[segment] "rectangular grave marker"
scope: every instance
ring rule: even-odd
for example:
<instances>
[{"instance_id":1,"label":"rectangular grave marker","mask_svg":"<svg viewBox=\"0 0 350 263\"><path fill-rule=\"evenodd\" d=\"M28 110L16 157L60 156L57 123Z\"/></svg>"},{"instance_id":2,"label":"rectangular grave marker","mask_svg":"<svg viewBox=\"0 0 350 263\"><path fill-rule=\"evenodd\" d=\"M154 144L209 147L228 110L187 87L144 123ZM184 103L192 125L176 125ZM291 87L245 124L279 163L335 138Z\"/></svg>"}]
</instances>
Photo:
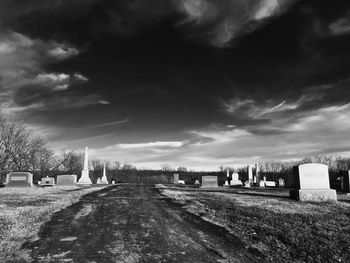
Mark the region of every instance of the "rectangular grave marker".
<instances>
[{"instance_id":1,"label":"rectangular grave marker","mask_svg":"<svg viewBox=\"0 0 350 263\"><path fill-rule=\"evenodd\" d=\"M248 165L247 170L248 176L248 180L251 186L253 185L253 173L252 166L250 165Z\"/></svg>"},{"instance_id":2,"label":"rectangular grave marker","mask_svg":"<svg viewBox=\"0 0 350 263\"><path fill-rule=\"evenodd\" d=\"M44 177L40 179L42 180L38 182L38 183L40 182L41 186L53 186L55 183L55 178L51 177Z\"/></svg>"},{"instance_id":3,"label":"rectangular grave marker","mask_svg":"<svg viewBox=\"0 0 350 263\"><path fill-rule=\"evenodd\" d=\"M75 186L77 181L77 175L58 175L57 177L57 181L56 185L59 186Z\"/></svg>"},{"instance_id":4,"label":"rectangular grave marker","mask_svg":"<svg viewBox=\"0 0 350 263\"><path fill-rule=\"evenodd\" d=\"M202 186L200 187L205 188L214 188L212 187L217 188L218 186L218 180L217 176L202 176Z\"/></svg>"},{"instance_id":5,"label":"rectangular grave marker","mask_svg":"<svg viewBox=\"0 0 350 263\"><path fill-rule=\"evenodd\" d=\"M33 185L33 174L26 172L12 172L8 174L7 173L6 183L6 187L32 187Z\"/></svg>"},{"instance_id":6,"label":"rectangular grave marker","mask_svg":"<svg viewBox=\"0 0 350 263\"><path fill-rule=\"evenodd\" d=\"M299 165L293 168L294 175L296 178L296 188L289 193L291 197L301 201L313 201L317 202L333 200L337 200L336 191L330 188L328 166L322 164L311 163Z\"/></svg>"},{"instance_id":7,"label":"rectangular grave marker","mask_svg":"<svg viewBox=\"0 0 350 263\"><path fill-rule=\"evenodd\" d=\"M274 181L266 181L265 184L266 187L276 187L276 182Z\"/></svg>"},{"instance_id":8,"label":"rectangular grave marker","mask_svg":"<svg viewBox=\"0 0 350 263\"><path fill-rule=\"evenodd\" d=\"M175 184L179 184L179 174L174 174L174 179L173 183Z\"/></svg>"}]
</instances>

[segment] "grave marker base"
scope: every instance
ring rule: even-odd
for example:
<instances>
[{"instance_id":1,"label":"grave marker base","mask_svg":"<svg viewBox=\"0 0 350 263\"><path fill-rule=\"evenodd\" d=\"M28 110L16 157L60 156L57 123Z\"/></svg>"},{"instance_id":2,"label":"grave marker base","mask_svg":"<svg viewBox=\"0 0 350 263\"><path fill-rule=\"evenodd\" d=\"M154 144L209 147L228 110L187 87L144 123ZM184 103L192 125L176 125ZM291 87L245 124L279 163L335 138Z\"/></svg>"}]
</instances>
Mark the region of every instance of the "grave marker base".
<instances>
[{"instance_id":1,"label":"grave marker base","mask_svg":"<svg viewBox=\"0 0 350 263\"><path fill-rule=\"evenodd\" d=\"M302 201L320 202L329 201L337 201L337 199L336 190L331 189L327 190L323 190L307 189L308 190L302 189L304 190L291 190L290 193L290 197L297 200Z\"/></svg>"},{"instance_id":2,"label":"grave marker base","mask_svg":"<svg viewBox=\"0 0 350 263\"><path fill-rule=\"evenodd\" d=\"M232 180L231 179L230 186L242 186L242 182L239 180Z\"/></svg>"}]
</instances>

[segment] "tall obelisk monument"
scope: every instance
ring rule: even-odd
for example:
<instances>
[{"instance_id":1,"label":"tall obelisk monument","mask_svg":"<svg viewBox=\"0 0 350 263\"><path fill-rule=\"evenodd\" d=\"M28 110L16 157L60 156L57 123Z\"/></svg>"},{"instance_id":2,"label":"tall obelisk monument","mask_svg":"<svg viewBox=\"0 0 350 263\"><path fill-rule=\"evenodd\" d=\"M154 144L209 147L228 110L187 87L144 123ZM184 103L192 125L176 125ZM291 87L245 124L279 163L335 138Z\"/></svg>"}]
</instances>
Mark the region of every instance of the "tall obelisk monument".
<instances>
[{"instance_id":1,"label":"tall obelisk monument","mask_svg":"<svg viewBox=\"0 0 350 263\"><path fill-rule=\"evenodd\" d=\"M106 175L106 167L104 162L103 167L103 175L101 179L101 182L99 183L104 184L108 184L108 181Z\"/></svg>"},{"instance_id":2,"label":"tall obelisk monument","mask_svg":"<svg viewBox=\"0 0 350 263\"><path fill-rule=\"evenodd\" d=\"M78 184L92 184L92 183L89 177L89 173L88 160L88 147L85 147L84 164L83 171L82 169L82 174L78 182Z\"/></svg>"}]
</instances>

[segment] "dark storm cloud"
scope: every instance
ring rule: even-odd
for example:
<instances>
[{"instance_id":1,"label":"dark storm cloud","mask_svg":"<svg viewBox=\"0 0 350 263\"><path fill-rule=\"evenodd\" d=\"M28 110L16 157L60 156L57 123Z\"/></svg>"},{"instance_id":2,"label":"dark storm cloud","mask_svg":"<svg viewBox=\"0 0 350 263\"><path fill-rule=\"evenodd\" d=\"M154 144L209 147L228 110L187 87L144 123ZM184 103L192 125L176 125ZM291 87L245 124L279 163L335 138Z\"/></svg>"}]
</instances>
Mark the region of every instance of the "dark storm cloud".
<instances>
[{"instance_id":1,"label":"dark storm cloud","mask_svg":"<svg viewBox=\"0 0 350 263\"><path fill-rule=\"evenodd\" d=\"M350 3L346 0L339 0L331 4L327 1L249 0L124 0L118 1L96 0L56 0L38 1L2 0L0 4L0 100L2 111L24 119L50 138L55 147L78 147L88 144L109 156L115 155L123 160L151 165L169 160L177 163L186 162L197 167L202 163L217 168L219 159L224 163L245 162L250 158L293 158L302 154L342 149L345 153L350 146L346 141L349 116L350 41L349 22ZM328 145L330 141L336 141L335 145ZM290 150L284 149L294 142ZM274 150L268 149L276 143ZM328 126L335 126L331 132Z\"/></svg>"},{"instance_id":2,"label":"dark storm cloud","mask_svg":"<svg viewBox=\"0 0 350 263\"><path fill-rule=\"evenodd\" d=\"M5 26L20 30L26 29L35 34L50 36L62 34L77 40L75 34L86 40L86 34L99 35L103 33L111 33L123 36L131 36L138 33L147 28L168 19L172 20L173 26L177 27L193 40L216 46L224 46L234 38L247 31L251 31L268 18L280 14L297 0L227 0L218 1L210 0L130 0L126 1L88 0L69 1L65 0L52 0L43 2L36 0L28 2L4 0L0 6L1 23ZM46 24L41 24L41 28L37 29L37 23L46 19ZM60 14L64 13L64 17Z\"/></svg>"}]
</instances>

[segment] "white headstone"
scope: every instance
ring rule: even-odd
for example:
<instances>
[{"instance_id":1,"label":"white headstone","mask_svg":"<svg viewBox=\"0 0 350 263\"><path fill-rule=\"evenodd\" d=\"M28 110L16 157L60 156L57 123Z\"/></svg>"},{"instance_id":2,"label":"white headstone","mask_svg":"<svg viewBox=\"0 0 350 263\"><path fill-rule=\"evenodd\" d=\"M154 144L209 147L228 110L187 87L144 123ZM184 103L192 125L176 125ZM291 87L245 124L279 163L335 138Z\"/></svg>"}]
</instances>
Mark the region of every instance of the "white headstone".
<instances>
[{"instance_id":1,"label":"white headstone","mask_svg":"<svg viewBox=\"0 0 350 263\"><path fill-rule=\"evenodd\" d=\"M329 180L328 167L327 165L311 163L307 164L299 165L298 169L299 173L299 185L300 189L330 189L330 184Z\"/></svg>"},{"instance_id":2,"label":"white headstone","mask_svg":"<svg viewBox=\"0 0 350 263\"><path fill-rule=\"evenodd\" d=\"M230 184L232 186L242 186L242 183L239 179L239 174L237 172L233 172L231 177L232 177Z\"/></svg>"},{"instance_id":3,"label":"white headstone","mask_svg":"<svg viewBox=\"0 0 350 263\"><path fill-rule=\"evenodd\" d=\"M227 177L229 177L229 169L227 169Z\"/></svg>"},{"instance_id":4,"label":"white headstone","mask_svg":"<svg viewBox=\"0 0 350 263\"><path fill-rule=\"evenodd\" d=\"M330 188L329 176L328 169L327 165L312 163L308 163L310 164L305 164L294 167L294 174L297 178L298 185L296 190L291 191L291 197L295 198L301 201L320 201L337 200L336 191Z\"/></svg>"},{"instance_id":5,"label":"white headstone","mask_svg":"<svg viewBox=\"0 0 350 263\"><path fill-rule=\"evenodd\" d=\"M239 174L237 172L233 172L231 178L232 176L232 180L234 181L238 181L239 179Z\"/></svg>"},{"instance_id":6,"label":"white headstone","mask_svg":"<svg viewBox=\"0 0 350 263\"><path fill-rule=\"evenodd\" d=\"M274 181L266 181L265 184L266 187L276 187L276 182Z\"/></svg>"},{"instance_id":7,"label":"white headstone","mask_svg":"<svg viewBox=\"0 0 350 263\"><path fill-rule=\"evenodd\" d=\"M103 165L103 173L102 177L100 181L100 184L108 184L108 181L106 175L106 171L105 162Z\"/></svg>"},{"instance_id":8,"label":"white headstone","mask_svg":"<svg viewBox=\"0 0 350 263\"><path fill-rule=\"evenodd\" d=\"M248 180L251 185L253 184L253 175L252 166L250 165L249 164L247 168L248 172Z\"/></svg>"},{"instance_id":9,"label":"white headstone","mask_svg":"<svg viewBox=\"0 0 350 263\"><path fill-rule=\"evenodd\" d=\"M255 166L255 172L256 170L255 176L257 185L259 185L260 179L260 170L259 163L256 163Z\"/></svg>"},{"instance_id":10,"label":"white headstone","mask_svg":"<svg viewBox=\"0 0 350 263\"><path fill-rule=\"evenodd\" d=\"M39 181L42 186L53 186L55 183L55 178L46 176L46 177L41 178L41 181Z\"/></svg>"},{"instance_id":11,"label":"white headstone","mask_svg":"<svg viewBox=\"0 0 350 263\"><path fill-rule=\"evenodd\" d=\"M283 178L279 178L278 183L279 187L284 187L285 185L285 180Z\"/></svg>"},{"instance_id":12,"label":"white headstone","mask_svg":"<svg viewBox=\"0 0 350 263\"><path fill-rule=\"evenodd\" d=\"M78 179L78 184L90 184L92 183L90 178L89 175L88 158L88 147L85 147L84 162L84 166L82 172L82 174L79 180Z\"/></svg>"}]
</instances>

